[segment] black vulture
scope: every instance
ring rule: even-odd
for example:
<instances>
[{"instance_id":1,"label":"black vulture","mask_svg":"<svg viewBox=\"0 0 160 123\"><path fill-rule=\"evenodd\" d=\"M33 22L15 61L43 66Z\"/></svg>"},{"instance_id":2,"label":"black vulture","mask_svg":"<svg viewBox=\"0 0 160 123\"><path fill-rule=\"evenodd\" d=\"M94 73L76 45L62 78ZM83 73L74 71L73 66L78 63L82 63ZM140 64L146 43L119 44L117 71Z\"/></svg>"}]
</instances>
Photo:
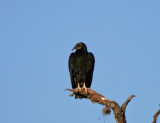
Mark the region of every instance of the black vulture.
<instances>
[{"instance_id":1,"label":"black vulture","mask_svg":"<svg viewBox=\"0 0 160 123\"><path fill-rule=\"evenodd\" d=\"M87 46L82 42L80 42L75 45L75 47L71 50L76 50L75 52L70 54L68 65L69 65L69 69L71 81L72 86L73 90L75 88L79 89L83 87L84 88L87 90L87 88L90 88L91 86L93 73L95 60L94 55L90 52L87 51ZM77 94L76 93L75 98L85 98L85 97L79 94Z\"/></svg>"}]
</instances>

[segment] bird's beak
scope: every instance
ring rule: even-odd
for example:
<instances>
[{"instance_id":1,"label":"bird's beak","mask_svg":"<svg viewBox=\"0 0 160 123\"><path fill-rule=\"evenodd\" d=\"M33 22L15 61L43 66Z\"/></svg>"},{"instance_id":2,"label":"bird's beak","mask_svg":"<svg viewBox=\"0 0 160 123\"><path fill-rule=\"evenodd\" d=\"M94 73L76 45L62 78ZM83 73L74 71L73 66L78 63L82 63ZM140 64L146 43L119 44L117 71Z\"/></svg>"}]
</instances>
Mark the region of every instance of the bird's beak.
<instances>
[{"instance_id":1,"label":"bird's beak","mask_svg":"<svg viewBox=\"0 0 160 123\"><path fill-rule=\"evenodd\" d=\"M72 51L76 48L75 47L71 49L73 50Z\"/></svg>"}]
</instances>

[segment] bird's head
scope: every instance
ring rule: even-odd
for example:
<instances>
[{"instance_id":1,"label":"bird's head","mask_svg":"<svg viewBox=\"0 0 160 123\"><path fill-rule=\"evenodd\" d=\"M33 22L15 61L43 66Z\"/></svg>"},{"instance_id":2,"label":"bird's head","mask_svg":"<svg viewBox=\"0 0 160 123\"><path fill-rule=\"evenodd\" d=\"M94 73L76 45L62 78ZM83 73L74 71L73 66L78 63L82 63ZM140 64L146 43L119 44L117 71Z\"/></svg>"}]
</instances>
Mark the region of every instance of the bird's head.
<instances>
[{"instance_id":1,"label":"bird's head","mask_svg":"<svg viewBox=\"0 0 160 123\"><path fill-rule=\"evenodd\" d=\"M76 44L74 48L72 48L72 50L76 49L77 50L87 50L87 46L82 42L80 42Z\"/></svg>"}]
</instances>

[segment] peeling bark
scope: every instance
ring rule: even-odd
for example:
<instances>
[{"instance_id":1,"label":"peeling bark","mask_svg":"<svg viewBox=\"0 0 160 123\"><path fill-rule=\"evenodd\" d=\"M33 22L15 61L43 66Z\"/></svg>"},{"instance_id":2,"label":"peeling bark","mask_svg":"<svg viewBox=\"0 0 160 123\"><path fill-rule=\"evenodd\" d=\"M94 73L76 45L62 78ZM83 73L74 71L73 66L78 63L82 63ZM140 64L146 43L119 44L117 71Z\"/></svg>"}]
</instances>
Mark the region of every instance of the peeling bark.
<instances>
[{"instance_id":1,"label":"peeling bark","mask_svg":"<svg viewBox=\"0 0 160 123\"><path fill-rule=\"evenodd\" d=\"M104 107L103 112L104 114L108 114L112 111L109 110L112 109L113 111L113 113L117 123L126 123L125 111L128 104L135 95L131 95L122 105L123 106L119 106L119 104L117 102L113 101L110 100L106 98L102 95L98 93L97 92L90 89L87 90L87 91L83 88L79 89L80 90L76 89L65 89L72 92L74 92L69 96L73 96L73 95L78 93L84 96L94 103L98 103L102 105L105 105L105 109Z\"/></svg>"}]
</instances>

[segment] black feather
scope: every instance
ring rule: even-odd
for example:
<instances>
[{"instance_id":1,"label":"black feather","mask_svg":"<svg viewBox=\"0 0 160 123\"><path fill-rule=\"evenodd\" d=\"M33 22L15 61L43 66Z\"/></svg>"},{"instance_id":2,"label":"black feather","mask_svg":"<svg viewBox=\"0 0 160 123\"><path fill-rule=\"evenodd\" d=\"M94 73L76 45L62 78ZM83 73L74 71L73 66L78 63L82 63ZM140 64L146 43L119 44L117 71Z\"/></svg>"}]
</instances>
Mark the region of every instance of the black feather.
<instances>
[{"instance_id":1,"label":"black feather","mask_svg":"<svg viewBox=\"0 0 160 123\"><path fill-rule=\"evenodd\" d=\"M76 51L70 55L69 60L69 68L70 76L71 80L72 88L77 88L79 82L80 87L83 87L85 81L85 83L87 88L90 88L91 86L93 74L94 66L95 61L94 56L92 53L87 51L87 48L85 44L81 42L77 44L76 44L74 48L75 50L76 48ZM81 99L81 96L80 97Z\"/></svg>"}]
</instances>

